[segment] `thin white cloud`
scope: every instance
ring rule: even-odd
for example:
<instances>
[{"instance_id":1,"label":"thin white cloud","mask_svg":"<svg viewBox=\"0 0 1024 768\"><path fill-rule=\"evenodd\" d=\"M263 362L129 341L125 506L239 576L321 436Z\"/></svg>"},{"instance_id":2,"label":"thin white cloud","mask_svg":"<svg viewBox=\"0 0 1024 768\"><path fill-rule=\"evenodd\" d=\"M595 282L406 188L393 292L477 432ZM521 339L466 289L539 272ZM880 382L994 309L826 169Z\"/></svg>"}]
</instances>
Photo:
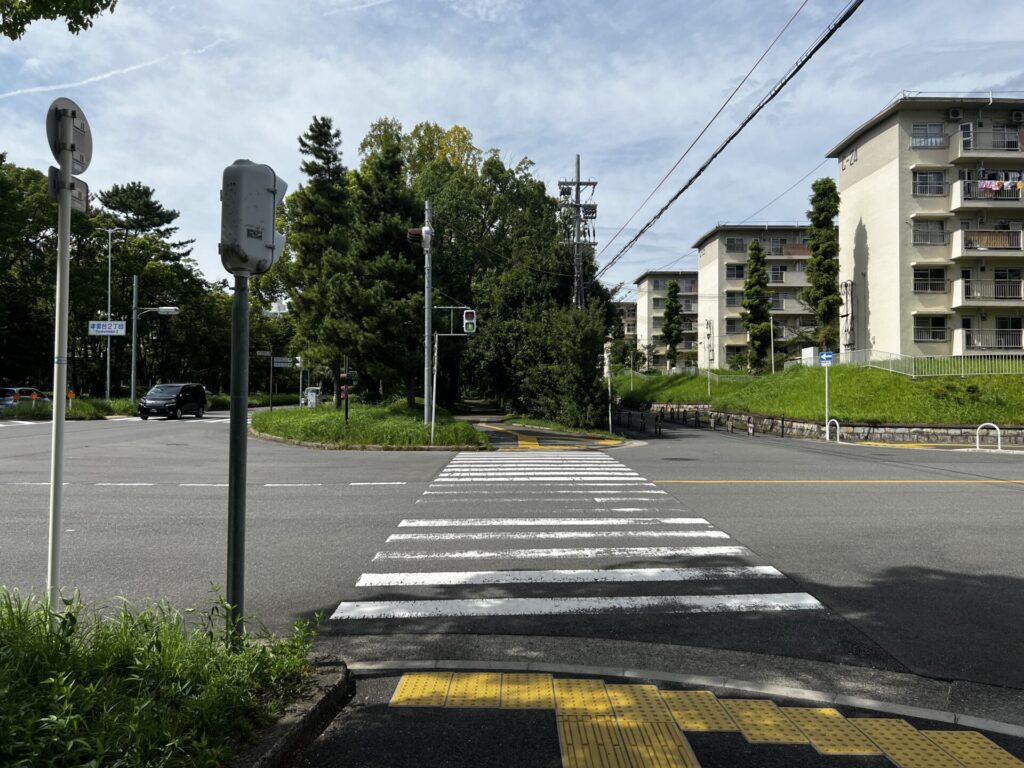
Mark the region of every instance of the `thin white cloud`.
<instances>
[{"instance_id":1,"label":"thin white cloud","mask_svg":"<svg viewBox=\"0 0 1024 768\"><path fill-rule=\"evenodd\" d=\"M327 12L325 15L330 16L353 11L365 9L390 3L394 0L366 0L362 2L345 3L340 7Z\"/></svg>"},{"instance_id":2,"label":"thin white cloud","mask_svg":"<svg viewBox=\"0 0 1024 768\"><path fill-rule=\"evenodd\" d=\"M159 64L169 59L185 55L200 55L225 42L223 39L219 39L199 49L185 49L144 62L126 67L113 70L77 82L53 84L29 87L3 93L0 93L0 100L17 96L61 90L78 87L105 80Z\"/></svg>"}]
</instances>

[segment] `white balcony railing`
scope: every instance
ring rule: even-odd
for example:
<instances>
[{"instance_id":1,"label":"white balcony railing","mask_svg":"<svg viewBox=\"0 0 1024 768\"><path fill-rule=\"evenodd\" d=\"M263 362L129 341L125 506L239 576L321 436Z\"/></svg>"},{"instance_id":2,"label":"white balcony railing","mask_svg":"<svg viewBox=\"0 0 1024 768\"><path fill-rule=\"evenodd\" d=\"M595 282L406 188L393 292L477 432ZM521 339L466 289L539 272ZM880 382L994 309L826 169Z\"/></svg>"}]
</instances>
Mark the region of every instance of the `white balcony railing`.
<instances>
[{"instance_id":1,"label":"white balcony railing","mask_svg":"<svg viewBox=\"0 0 1024 768\"><path fill-rule=\"evenodd\" d=\"M984 351L994 351L1019 352L1024 350L1023 338L1024 332L1020 329L961 329L953 330L953 354L977 353Z\"/></svg>"},{"instance_id":2,"label":"white balcony railing","mask_svg":"<svg viewBox=\"0 0 1024 768\"><path fill-rule=\"evenodd\" d=\"M1022 189L1017 187L1017 182L1011 182L976 180L966 180L962 182L964 200L997 200L1018 201L1022 199Z\"/></svg>"},{"instance_id":3,"label":"white balcony railing","mask_svg":"<svg viewBox=\"0 0 1024 768\"><path fill-rule=\"evenodd\" d=\"M994 230L971 229L962 231L963 250L1021 250L1021 230Z\"/></svg>"},{"instance_id":4,"label":"white balcony railing","mask_svg":"<svg viewBox=\"0 0 1024 768\"><path fill-rule=\"evenodd\" d=\"M1019 140L1017 131L1008 129L998 129L996 130L964 130L953 135L954 142L962 153L979 152L1019 152Z\"/></svg>"}]
</instances>

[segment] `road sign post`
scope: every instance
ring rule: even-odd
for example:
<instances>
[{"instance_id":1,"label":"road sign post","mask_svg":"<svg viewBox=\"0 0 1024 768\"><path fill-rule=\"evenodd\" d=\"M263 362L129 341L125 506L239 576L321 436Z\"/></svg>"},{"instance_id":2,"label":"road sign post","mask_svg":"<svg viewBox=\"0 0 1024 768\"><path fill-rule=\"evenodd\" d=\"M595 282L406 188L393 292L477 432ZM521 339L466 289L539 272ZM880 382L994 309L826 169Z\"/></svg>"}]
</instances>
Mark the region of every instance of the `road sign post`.
<instances>
[{"instance_id":1,"label":"road sign post","mask_svg":"<svg viewBox=\"0 0 1024 768\"><path fill-rule=\"evenodd\" d=\"M74 173L83 173L91 163L92 141L88 123L82 110L70 99L58 98L50 106L46 120L47 139L53 154L60 166L57 192L58 208L58 252L56 276L52 429L47 580L47 601L51 611L57 611L60 594L60 556L62 521L63 471L63 451L66 399L59 394L67 391L67 352L69 285L70 233Z\"/></svg>"},{"instance_id":2,"label":"road sign post","mask_svg":"<svg viewBox=\"0 0 1024 768\"><path fill-rule=\"evenodd\" d=\"M825 369L825 412L826 440L828 434L829 412L829 372L833 359L833 351L824 351L818 354L820 363Z\"/></svg>"},{"instance_id":3,"label":"road sign post","mask_svg":"<svg viewBox=\"0 0 1024 768\"><path fill-rule=\"evenodd\" d=\"M244 631L244 581L247 433L249 354L249 277L267 272L277 259L284 247L284 236L275 231L275 215L288 186L268 165L259 165L247 160L238 160L224 170L221 194L221 233L219 251L223 265L235 278L232 312L231 348L227 570L226 591L228 632L237 640Z\"/></svg>"}]
</instances>

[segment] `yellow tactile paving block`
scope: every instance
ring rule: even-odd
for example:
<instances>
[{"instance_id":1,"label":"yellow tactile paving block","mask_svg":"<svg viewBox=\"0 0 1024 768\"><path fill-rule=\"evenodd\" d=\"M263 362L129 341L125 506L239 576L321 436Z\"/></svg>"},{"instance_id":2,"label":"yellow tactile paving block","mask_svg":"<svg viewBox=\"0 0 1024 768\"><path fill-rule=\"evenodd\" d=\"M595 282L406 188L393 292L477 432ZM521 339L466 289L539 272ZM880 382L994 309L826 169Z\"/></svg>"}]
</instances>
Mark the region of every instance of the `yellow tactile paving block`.
<instances>
[{"instance_id":1,"label":"yellow tactile paving block","mask_svg":"<svg viewBox=\"0 0 1024 768\"><path fill-rule=\"evenodd\" d=\"M721 704L736 723L747 741L751 743L808 744L808 738L789 720L773 702L765 700L741 699L720 699Z\"/></svg>"},{"instance_id":2,"label":"yellow tactile paving block","mask_svg":"<svg viewBox=\"0 0 1024 768\"><path fill-rule=\"evenodd\" d=\"M603 681L591 679L554 679L554 688L556 709L559 715L604 716L613 716L613 711Z\"/></svg>"},{"instance_id":3,"label":"yellow tactile paving block","mask_svg":"<svg viewBox=\"0 0 1024 768\"><path fill-rule=\"evenodd\" d=\"M737 731L739 728L722 706L715 695L708 691L661 691L660 695L669 708L676 722L681 729L687 731L706 732Z\"/></svg>"},{"instance_id":4,"label":"yellow tactile paving block","mask_svg":"<svg viewBox=\"0 0 1024 768\"><path fill-rule=\"evenodd\" d=\"M820 754L833 755L876 755L880 753L877 747L862 733L845 719L836 709L828 708L782 707L782 711L800 730L808 738L812 745Z\"/></svg>"},{"instance_id":5,"label":"yellow tactile paving block","mask_svg":"<svg viewBox=\"0 0 1024 768\"><path fill-rule=\"evenodd\" d=\"M501 673L495 673L465 672L467 673L453 673L446 701L444 706L452 708L497 708L501 706Z\"/></svg>"},{"instance_id":6,"label":"yellow tactile paving block","mask_svg":"<svg viewBox=\"0 0 1024 768\"><path fill-rule=\"evenodd\" d=\"M609 715L592 717L587 716L559 715L557 721L563 768L632 768L632 764L620 731L614 717Z\"/></svg>"},{"instance_id":7,"label":"yellow tactile paving block","mask_svg":"<svg viewBox=\"0 0 1024 768\"><path fill-rule=\"evenodd\" d=\"M552 676L548 674L536 673L504 673L502 679L501 707L507 709L553 709L555 705Z\"/></svg>"},{"instance_id":8,"label":"yellow tactile paving block","mask_svg":"<svg viewBox=\"0 0 1024 768\"><path fill-rule=\"evenodd\" d=\"M390 701L390 706L423 707L443 707L446 700L452 676L451 672L421 672L417 673L407 673L403 675Z\"/></svg>"},{"instance_id":9,"label":"yellow tactile paving block","mask_svg":"<svg viewBox=\"0 0 1024 768\"><path fill-rule=\"evenodd\" d=\"M920 732L955 758L967 768L1024 768L1024 762L1007 752L982 734L974 731L938 731L926 730Z\"/></svg>"},{"instance_id":10,"label":"yellow tactile paving block","mask_svg":"<svg viewBox=\"0 0 1024 768\"><path fill-rule=\"evenodd\" d=\"M673 722L643 722L619 718L618 722L627 754L631 757L633 768L699 768L699 764L688 742Z\"/></svg>"},{"instance_id":11,"label":"yellow tactile paving block","mask_svg":"<svg viewBox=\"0 0 1024 768\"><path fill-rule=\"evenodd\" d=\"M959 762L902 719L876 718L852 718L847 721L853 724L875 743L890 760L900 768L964 768Z\"/></svg>"},{"instance_id":12,"label":"yellow tactile paving block","mask_svg":"<svg viewBox=\"0 0 1024 768\"><path fill-rule=\"evenodd\" d=\"M620 722L627 721L654 723L665 723L674 724L674 719L666 704L662 700L656 686L641 684L606 685L606 690L616 715Z\"/></svg>"}]
</instances>

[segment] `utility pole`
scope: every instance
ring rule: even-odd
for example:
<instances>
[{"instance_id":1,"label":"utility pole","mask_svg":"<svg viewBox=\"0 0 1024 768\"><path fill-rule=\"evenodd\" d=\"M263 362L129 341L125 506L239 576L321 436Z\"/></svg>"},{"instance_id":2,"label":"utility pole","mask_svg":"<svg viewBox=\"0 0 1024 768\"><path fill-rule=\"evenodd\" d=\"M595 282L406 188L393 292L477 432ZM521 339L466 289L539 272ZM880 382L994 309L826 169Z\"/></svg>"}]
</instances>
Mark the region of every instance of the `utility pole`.
<instances>
[{"instance_id":1,"label":"utility pole","mask_svg":"<svg viewBox=\"0 0 1024 768\"><path fill-rule=\"evenodd\" d=\"M431 248L432 226L432 208L431 203L428 199L425 203L425 219L422 231L422 244L425 258L424 307L424 423L431 422L431 406L433 393L431 340L432 334L432 253Z\"/></svg>"},{"instance_id":2,"label":"utility pole","mask_svg":"<svg viewBox=\"0 0 1024 768\"><path fill-rule=\"evenodd\" d=\"M596 246L592 222L597 218L597 204L592 202L582 203L581 192L584 187L595 188L598 182L591 180L582 182L580 172L580 155L576 154L575 180L559 180L560 209L573 208L573 224L570 238L562 242L573 247L574 263L573 303L578 310L585 306L585 282L583 268L583 246Z\"/></svg>"},{"instance_id":3,"label":"utility pole","mask_svg":"<svg viewBox=\"0 0 1024 768\"><path fill-rule=\"evenodd\" d=\"M111 297L112 275L111 242L113 229L106 229L108 236L108 247L107 251L108 261L108 291L107 314L107 321L111 321ZM105 397L109 402L111 395L111 339L109 335L107 336L106 363L106 378Z\"/></svg>"}]
</instances>

